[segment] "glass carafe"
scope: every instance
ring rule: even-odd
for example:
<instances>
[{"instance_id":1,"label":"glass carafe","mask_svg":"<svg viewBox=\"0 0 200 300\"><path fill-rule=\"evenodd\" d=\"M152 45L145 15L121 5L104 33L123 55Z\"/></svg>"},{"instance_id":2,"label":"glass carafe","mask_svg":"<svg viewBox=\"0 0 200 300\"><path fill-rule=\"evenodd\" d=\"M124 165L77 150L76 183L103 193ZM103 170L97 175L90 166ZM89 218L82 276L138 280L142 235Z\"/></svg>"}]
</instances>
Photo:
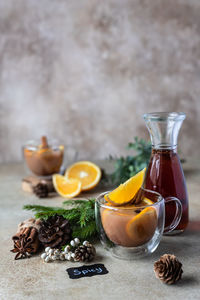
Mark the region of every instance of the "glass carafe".
<instances>
[{"instance_id":1,"label":"glass carafe","mask_svg":"<svg viewBox=\"0 0 200 300\"><path fill-rule=\"evenodd\" d=\"M181 112L162 112L160 113L148 113L143 116L151 138L152 150L150 161L148 166L144 183L145 188L158 192L166 199L169 197L176 197L181 201L182 207L182 216L178 226L174 229L173 234L183 232L188 223L188 198L184 175L178 154L177 153L177 144L178 134L183 121L185 118L185 114ZM176 211L175 203L171 202L165 204L165 227L168 227L175 217Z\"/></svg>"}]
</instances>

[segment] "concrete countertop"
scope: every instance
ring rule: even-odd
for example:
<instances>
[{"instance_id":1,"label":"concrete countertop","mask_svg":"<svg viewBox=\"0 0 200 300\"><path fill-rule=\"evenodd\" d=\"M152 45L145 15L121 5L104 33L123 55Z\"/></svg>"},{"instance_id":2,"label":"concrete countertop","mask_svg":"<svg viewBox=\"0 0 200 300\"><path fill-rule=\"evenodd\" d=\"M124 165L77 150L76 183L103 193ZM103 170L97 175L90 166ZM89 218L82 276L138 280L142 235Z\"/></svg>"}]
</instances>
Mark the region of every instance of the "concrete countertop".
<instances>
[{"instance_id":1,"label":"concrete countertop","mask_svg":"<svg viewBox=\"0 0 200 300\"><path fill-rule=\"evenodd\" d=\"M106 250L99 244L97 246L97 256L93 263L103 263L110 272L106 275L83 278L75 280L69 279L66 268L84 265L80 263L62 262L56 262L47 264L42 262L40 255L36 255L29 259L20 260L14 261L14 254L9 251L13 245L11 238L16 232L18 223L34 215L33 213L22 210L23 204L28 204L61 205L63 199L59 197L41 200L30 194L23 192L21 188L21 180L25 173L22 164L5 164L0 166L0 228L1 248L0 271L0 300L37 299L68 299L72 300L125 299L146 299L150 300L163 299L184 299L188 300L200 299L200 182L200 166L196 162L184 166L189 195L190 211L190 223L187 230L181 236L171 237L163 237L161 243L156 251L150 256L146 258L134 261L125 261L112 258ZM153 264L159 257L166 253L174 253L182 263L184 272L182 279L178 284L171 286L163 284L155 278L153 270ZM99 188L91 194L82 194L83 197L100 193Z\"/></svg>"}]
</instances>

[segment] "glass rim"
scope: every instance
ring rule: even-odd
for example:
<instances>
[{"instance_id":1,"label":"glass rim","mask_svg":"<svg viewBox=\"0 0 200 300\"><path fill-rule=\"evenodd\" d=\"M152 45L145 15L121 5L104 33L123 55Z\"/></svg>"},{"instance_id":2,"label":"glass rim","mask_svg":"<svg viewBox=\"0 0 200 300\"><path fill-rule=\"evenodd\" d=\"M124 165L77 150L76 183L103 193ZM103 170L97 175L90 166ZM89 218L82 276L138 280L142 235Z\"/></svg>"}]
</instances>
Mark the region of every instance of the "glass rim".
<instances>
[{"instance_id":1,"label":"glass rim","mask_svg":"<svg viewBox=\"0 0 200 300\"><path fill-rule=\"evenodd\" d=\"M42 143L40 142L42 141L34 139L36 140L29 140L25 142L22 146L23 149L30 149L30 148L34 150L34 149L38 149L39 145ZM50 148L58 148L58 150L60 146L63 146L64 148L64 144L60 141L57 139L50 139L52 138L48 139L48 144Z\"/></svg>"},{"instance_id":2,"label":"glass rim","mask_svg":"<svg viewBox=\"0 0 200 300\"><path fill-rule=\"evenodd\" d=\"M109 193L111 191L107 191L100 194L96 197L96 201L101 207L106 208L112 209L115 210L132 210L143 209L147 207L150 207L158 205L160 202L164 200L164 199L161 194L155 191L150 190L142 187L141 189L150 193L157 195L158 199L156 202L148 205L139 206L135 207L135 209L133 208L121 206L115 206L105 205L105 204L100 202L100 199L105 195Z\"/></svg>"},{"instance_id":3,"label":"glass rim","mask_svg":"<svg viewBox=\"0 0 200 300\"><path fill-rule=\"evenodd\" d=\"M186 116L187 115L183 112L151 112L153 113L149 113L143 114L144 121L145 120L159 121L174 120L184 120Z\"/></svg>"}]
</instances>

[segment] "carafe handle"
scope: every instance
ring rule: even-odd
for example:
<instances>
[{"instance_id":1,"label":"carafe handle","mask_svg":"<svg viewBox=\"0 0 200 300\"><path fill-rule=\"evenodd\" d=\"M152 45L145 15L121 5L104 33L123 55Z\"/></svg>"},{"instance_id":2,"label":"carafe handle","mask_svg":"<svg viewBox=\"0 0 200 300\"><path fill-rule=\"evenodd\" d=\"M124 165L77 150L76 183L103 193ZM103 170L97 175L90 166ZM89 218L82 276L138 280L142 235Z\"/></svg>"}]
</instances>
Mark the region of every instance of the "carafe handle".
<instances>
[{"instance_id":1,"label":"carafe handle","mask_svg":"<svg viewBox=\"0 0 200 300\"><path fill-rule=\"evenodd\" d=\"M175 197L167 197L166 196L165 201L166 204L170 202L175 202L176 206L176 210L174 218L172 222L169 226L165 227L164 232L164 233L168 233L172 231L176 228L179 223L182 216L182 205L179 199Z\"/></svg>"}]
</instances>

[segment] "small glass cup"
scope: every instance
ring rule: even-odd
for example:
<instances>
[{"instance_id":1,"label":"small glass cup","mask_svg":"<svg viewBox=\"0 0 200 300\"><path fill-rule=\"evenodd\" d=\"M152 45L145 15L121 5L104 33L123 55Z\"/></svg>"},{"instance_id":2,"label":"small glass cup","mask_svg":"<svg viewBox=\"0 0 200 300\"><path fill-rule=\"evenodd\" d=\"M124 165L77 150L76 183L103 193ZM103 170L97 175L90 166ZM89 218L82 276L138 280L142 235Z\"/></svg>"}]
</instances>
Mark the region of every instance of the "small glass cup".
<instances>
[{"instance_id":1,"label":"small glass cup","mask_svg":"<svg viewBox=\"0 0 200 300\"><path fill-rule=\"evenodd\" d=\"M142 203L152 203L148 205L135 204L122 206L112 206L105 200L104 196L108 197L108 192L102 193L97 197L95 205L95 213L96 223L100 238L100 240L104 247L115 257L122 259L133 259L147 255L154 252L158 246L162 237L164 231L170 232L175 228L181 219L182 211L182 207L181 203L177 198L173 197L164 200L164 199L159 193L142 188L141 187L139 195ZM165 202L175 202L176 208L174 219L168 228L164 228L165 220Z\"/></svg>"},{"instance_id":2,"label":"small glass cup","mask_svg":"<svg viewBox=\"0 0 200 300\"><path fill-rule=\"evenodd\" d=\"M58 173L60 172L63 161L64 153L64 146L61 144L56 140L50 140L48 141L48 145L46 148L42 148L41 141L32 140L25 143L25 144L22 148L24 159L29 170L35 175L42 178L50 178L54 173Z\"/></svg>"}]
</instances>

